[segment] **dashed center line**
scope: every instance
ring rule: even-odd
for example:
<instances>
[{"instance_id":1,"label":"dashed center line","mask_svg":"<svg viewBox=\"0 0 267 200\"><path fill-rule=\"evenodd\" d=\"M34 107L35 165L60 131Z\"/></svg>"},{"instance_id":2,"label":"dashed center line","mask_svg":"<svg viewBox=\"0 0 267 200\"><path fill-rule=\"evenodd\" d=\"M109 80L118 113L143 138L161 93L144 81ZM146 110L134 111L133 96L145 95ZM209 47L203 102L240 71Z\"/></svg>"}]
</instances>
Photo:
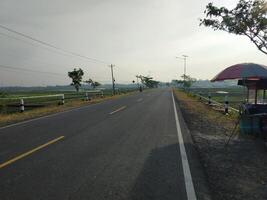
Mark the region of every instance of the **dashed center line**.
<instances>
[{"instance_id":1,"label":"dashed center line","mask_svg":"<svg viewBox=\"0 0 267 200\"><path fill-rule=\"evenodd\" d=\"M116 113L126 108L126 106L123 106L121 107L116 110L109 113L111 115Z\"/></svg>"},{"instance_id":2,"label":"dashed center line","mask_svg":"<svg viewBox=\"0 0 267 200\"><path fill-rule=\"evenodd\" d=\"M50 145L64 138L64 136L61 136L57 138L50 141L31 150L20 155L5 162L1 164L0 165L0 169L17 161L25 157L31 155L29 154L33 154L33 153L46 147L49 145Z\"/></svg>"}]
</instances>

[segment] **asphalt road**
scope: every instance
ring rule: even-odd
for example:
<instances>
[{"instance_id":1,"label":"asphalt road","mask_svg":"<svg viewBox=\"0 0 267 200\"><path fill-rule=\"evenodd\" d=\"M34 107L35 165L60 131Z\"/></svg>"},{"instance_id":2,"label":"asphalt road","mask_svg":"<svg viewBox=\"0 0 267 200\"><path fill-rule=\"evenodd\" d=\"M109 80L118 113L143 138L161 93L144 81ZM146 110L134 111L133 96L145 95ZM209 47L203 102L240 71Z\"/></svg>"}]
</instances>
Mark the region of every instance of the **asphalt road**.
<instances>
[{"instance_id":1,"label":"asphalt road","mask_svg":"<svg viewBox=\"0 0 267 200\"><path fill-rule=\"evenodd\" d=\"M0 129L0 200L21 200L19 199L34 200L40 199L47 200L53 199L58 200L71 199L75 200L84 199L96 200L108 199L125 200L129 199L134 200L150 199L157 200L187 200L183 168L179 146L171 89L158 89L137 94L88 106L9 127Z\"/></svg>"}]
</instances>

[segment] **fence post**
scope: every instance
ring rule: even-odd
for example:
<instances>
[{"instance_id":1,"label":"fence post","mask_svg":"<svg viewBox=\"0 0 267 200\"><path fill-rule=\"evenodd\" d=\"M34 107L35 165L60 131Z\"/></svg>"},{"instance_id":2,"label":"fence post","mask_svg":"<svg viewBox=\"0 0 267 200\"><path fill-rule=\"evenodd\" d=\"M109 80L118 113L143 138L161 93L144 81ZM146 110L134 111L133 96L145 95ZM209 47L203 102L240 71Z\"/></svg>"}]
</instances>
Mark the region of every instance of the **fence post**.
<instances>
[{"instance_id":1,"label":"fence post","mask_svg":"<svg viewBox=\"0 0 267 200\"><path fill-rule=\"evenodd\" d=\"M224 106L225 114L228 114L229 109L228 111L229 104L228 97L226 94L224 102Z\"/></svg>"},{"instance_id":2,"label":"fence post","mask_svg":"<svg viewBox=\"0 0 267 200\"><path fill-rule=\"evenodd\" d=\"M62 94L62 105L64 105L65 101L64 94Z\"/></svg>"},{"instance_id":3,"label":"fence post","mask_svg":"<svg viewBox=\"0 0 267 200\"><path fill-rule=\"evenodd\" d=\"M105 97L104 96L103 91L101 91L101 98Z\"/></svg>"},{"instance_id":4,"label":"fence post","mask_svg":"<svg viewBox=\"0 0 267 200\"><path fill-rule=\"evenodd\" d=\"M20 99L20 112L24 112L25 108L24 105L24 100L22 99Z\"/></svg>"},{"instance_id":5,"label":"fence post","mask_svg":"<svg viewBox=\"0 0 267 200\"><path fill-rule=\"evenodd\" d=\"M86 101L89 101L88 92L86 92L85 96L86 94Z\"/></svg>"},{"instance_id":6,"label":"fence post","mask_svg":"<svg viewBox=\"0 0 267 200\"><path fill-rule=\"evenodd\" d=\"M208 97L208 104L211 105L211 94L209 92Z\"/></svg>"}]
</instances>

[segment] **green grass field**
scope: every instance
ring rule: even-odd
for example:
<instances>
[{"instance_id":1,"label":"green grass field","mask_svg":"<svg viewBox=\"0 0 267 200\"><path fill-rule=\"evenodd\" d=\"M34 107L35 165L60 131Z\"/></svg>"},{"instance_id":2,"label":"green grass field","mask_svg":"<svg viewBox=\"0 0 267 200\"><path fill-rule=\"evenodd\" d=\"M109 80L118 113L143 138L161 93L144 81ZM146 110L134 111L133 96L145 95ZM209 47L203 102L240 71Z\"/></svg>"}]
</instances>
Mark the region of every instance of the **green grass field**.
<instances>
[{"instance_id":1,"label":"green grass field","mask_svg":"<svg viewBox=\"0 0 267 200\"><path fill-rule=\"evenodd\" d=\"M208 97L210 93L211 97L211 99L220 103L224 103L225 99L225 95L226 96L228 97L229 105L230 106L235 108L238 109L240 104L245 101L246 97L246 91L245 89L240 87L235 87L237 88L194 88L190 89L191 91L191 92L199 94L203 96Z\"/></svg>"}]
</instances>

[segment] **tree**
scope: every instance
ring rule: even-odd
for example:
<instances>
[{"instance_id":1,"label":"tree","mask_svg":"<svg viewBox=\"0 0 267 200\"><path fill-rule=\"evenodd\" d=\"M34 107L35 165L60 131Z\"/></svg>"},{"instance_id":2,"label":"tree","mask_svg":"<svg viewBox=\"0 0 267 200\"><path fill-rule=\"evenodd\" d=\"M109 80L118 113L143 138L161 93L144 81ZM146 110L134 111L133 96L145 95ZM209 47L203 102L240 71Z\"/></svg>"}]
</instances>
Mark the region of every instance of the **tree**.
<instances>
[{"instance_id":1,"label":"tree","mask_svg":"<svg viewBox=\"0 0 267 200\"><path fill-rule=\"evenodd\" d=\"M85 81L85 83L89 83L87 84L92 85L90 86L94 89L102 84L98 83L100 82L94 81L91 79L87 79L89 80Z\"/></svg>"},{"instance_id":2,"label":"tree","mask_svg":"<svg viewBox=\"0 0 267 200\"><path fill-rule=\"evenodd\" d=\"M92 83L91 85L94 89L102 84L99 83L99 82L96 81Z\"/></svg>"},{"instance_id":3,"label":"tree","mask_svg":"<svg viewBox=\"0 0 267 200\"><path fill-rule=\"evenodd\" d=\"M158 87L159 81L152 80L154 79L151 77L145 76L141 76L140 74L139 78L140 78L142 83L149 88L154 88Z\"/></svg>"},{"instance_id":4,"label":"tree","mask_svg":"<svg viewBox=\"0 0 267 200\"><path fill-rule=\"evenodd\" d=\"M184 86L183 85L184 81L182 80L172 80L171 84L172 82L172 84L177 86L178 87Z\"/></svg>"},{"instance_id":5,"label":"tree","mask_svg":"<svg viewBox=\"0 0 267 200\"><path fill-rule=\"evenodd\" d=\"M267 3L263 0L239 0L239 1L235 8L230 10L224 7L217 7L212 4L214 3L210 3L206 6L205 15L206 13L206 18L200 20L200 25L203 25L207 27L211 27L215 30L221 30L239 35L243 35L248 37L257 47L263 53L267 54Z\"/></svg>"},{"instance_id":6,"label":"tree","mask_svg":"<svg viewBox=\"0 0 267 200\"><path fill-rule=\"evenodd\" d=\"M68 72L68 76L72 79L72 83L70 85L74 86L77 92L79 92L79 89L81 85L82 79L82 78L84 74L83 70L80 68L78 69L74 68L74 70L70 72Z\"/></svg>"},{"instance_id":7,"label":"tree","mask_svg":"<svg viewBox=\"0 0 267 200\"><path fill-rule=\"evenodd\" d=\"M197 81L196 79L191 77L188 75L183 74L181 77L183 80L178 80L178 83L182 83L184 88L186 89L190 89L193 84L193 83Z\"/></svg>"}]
</instances>

